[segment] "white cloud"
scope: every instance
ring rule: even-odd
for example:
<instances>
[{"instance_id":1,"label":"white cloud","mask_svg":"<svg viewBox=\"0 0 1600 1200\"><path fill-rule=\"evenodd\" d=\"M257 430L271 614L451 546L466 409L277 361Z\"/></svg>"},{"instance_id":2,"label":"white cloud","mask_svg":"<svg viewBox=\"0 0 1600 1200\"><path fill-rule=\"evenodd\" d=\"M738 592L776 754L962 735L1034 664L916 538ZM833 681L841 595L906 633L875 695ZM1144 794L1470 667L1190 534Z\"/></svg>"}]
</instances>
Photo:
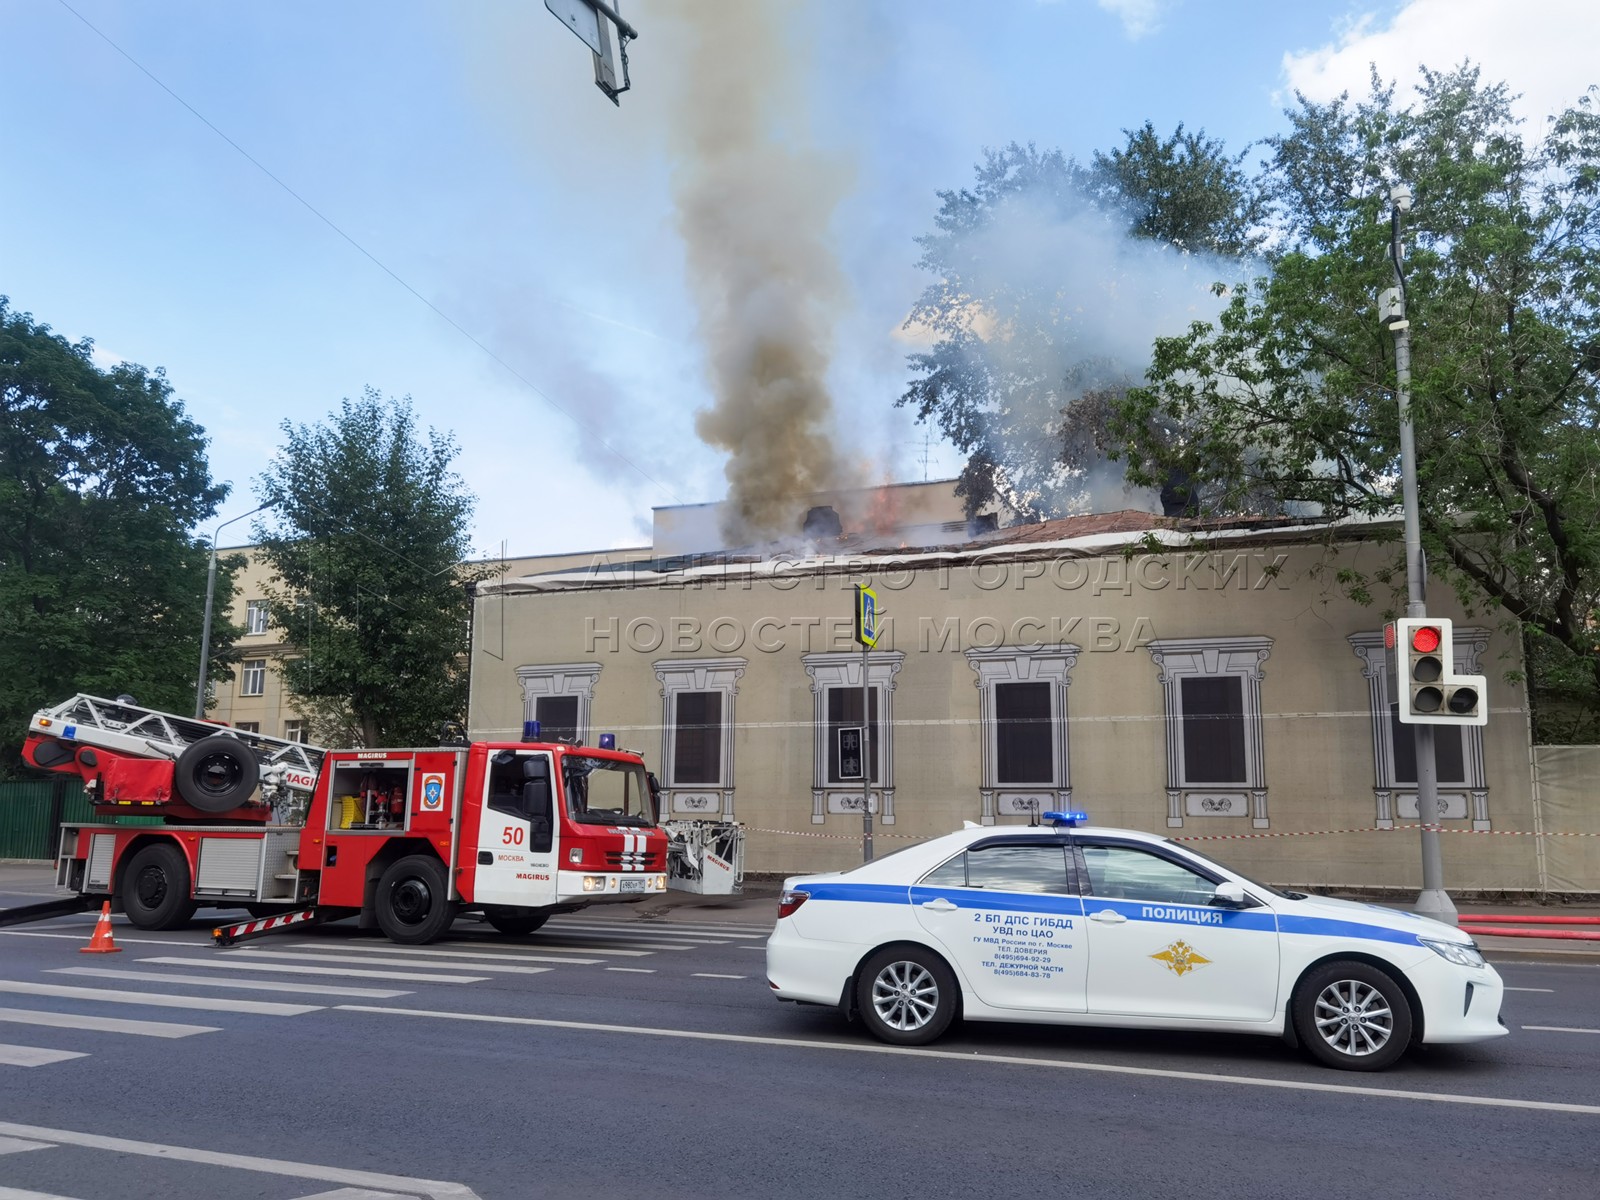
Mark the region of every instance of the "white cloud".
<instances>
[{"instance_id":1,"label":"white cloud","mask_svg":"<svg viewBox=\"0 0 1600 1200\"><path fill-rule=\"evenodd\" d=\"M1591 0L1522 0L1513 7L1504 0L1411 0L1386 23L1370 13L1353 18L1335 41L1317 48L1284 54L1283 69L1287 86L1321 102L1347 91L1358 97L1366 93L1372 63L1383 79L1399 82L1401 100L1416 79L1419 64L1442 71L1469 59L1482 67L1485 82L1506 82L1513 93L1522 93L1515 110L1538 130L1546 117L1570 106L1597 77L1593 47L1600 42L1600 7Z\"/></svg>"},{"instance_id":2,"label":"white cloud","mask_svg":"<svg viewBox=\"0 0 1600 1200\"><path fill-rule=\"evenodd\" d=\"M1158 29L1162 12L1167 6L1164 0L1096 0L1101 9L1119 18L1129 39L1138 39Z\"/></svg>"}]
</instances>

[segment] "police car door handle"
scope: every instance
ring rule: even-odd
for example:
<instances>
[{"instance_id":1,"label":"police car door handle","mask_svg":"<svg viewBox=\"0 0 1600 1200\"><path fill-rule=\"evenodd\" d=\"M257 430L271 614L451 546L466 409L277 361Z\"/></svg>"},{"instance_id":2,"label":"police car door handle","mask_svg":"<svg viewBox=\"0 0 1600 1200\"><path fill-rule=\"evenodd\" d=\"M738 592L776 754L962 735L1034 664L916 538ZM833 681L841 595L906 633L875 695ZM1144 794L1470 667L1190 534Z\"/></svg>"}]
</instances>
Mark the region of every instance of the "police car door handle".
<instances>
[{"instance_id":1,"label":"police car door handle","mask_svg":"<svg viewBox=\"0 0 1600 1200\"><path fill-rule=\"evenodd\" d=\"M942 896L922 903L921 907L938 912L948 912L957 910L958 906Z\"/></svg>"},{"instance_id":2,"label":"police car door handle","mask_svg":"<svg viewBox=\"0 0 1600 1200\"><path fill-rule=\"evenodd\" d=\"M1099 922L1113 924L1126 923L1127 919L1124 915L1108 908L1090 915L1090 919Z\"/></svg>"}]
</instances>

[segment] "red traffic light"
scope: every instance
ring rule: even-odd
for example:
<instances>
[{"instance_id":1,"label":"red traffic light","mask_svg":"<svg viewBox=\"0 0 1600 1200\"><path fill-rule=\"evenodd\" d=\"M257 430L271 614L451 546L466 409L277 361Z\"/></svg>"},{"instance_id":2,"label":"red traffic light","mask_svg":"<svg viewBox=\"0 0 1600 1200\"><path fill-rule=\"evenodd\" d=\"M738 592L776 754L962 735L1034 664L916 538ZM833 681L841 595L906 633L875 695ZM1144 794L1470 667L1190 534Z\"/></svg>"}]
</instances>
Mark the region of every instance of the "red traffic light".
<instances>
[{"instance_id":1,"label":"red traffic light","mask_svg":"<svg viewBox=\"0 0 1600 1200\"><path fill-rule=\"evenodd\" d=\"M1424 653L1431 653L1439 649L1441 639L1440 628L1433 626L1421 626L1414 628L1412 633L1411 644L1413 650Z\"/></svg>"}]
</instances>

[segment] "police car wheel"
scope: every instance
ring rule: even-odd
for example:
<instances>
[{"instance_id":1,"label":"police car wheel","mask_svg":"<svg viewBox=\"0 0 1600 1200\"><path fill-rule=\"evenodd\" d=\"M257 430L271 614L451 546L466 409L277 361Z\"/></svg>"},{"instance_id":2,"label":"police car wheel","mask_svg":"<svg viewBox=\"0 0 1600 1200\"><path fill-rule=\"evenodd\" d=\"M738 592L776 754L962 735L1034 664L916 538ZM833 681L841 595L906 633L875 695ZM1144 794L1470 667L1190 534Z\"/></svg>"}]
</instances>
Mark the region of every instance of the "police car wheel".
<instances>
[{"instance_id":1,"label":"police car wheel","mask_svg":"<svg viewBox=\"0 0 1600 1200\"><path fill-rule=\"evenodd\" d=\"M1346 1070L1373 1071L1388 1068L1406 1051L1412 1036L1413 1020L1406 994L1391 976L1372 965L1355 961L1336 961L1322 966L1303 979L1295 995L1295 1023L1301 1041L1315 1058L1327 1065Z\"/></svg>"},{"instance_id":2,"label":"police car wheel","mask_svg":"<svg viewBox=\"0 0 1600 1200\"><path fill-rule=\"evenodd\" d=\"M922 948L903 946L881 950L865 961L856 978L856 1006L865 1026L878 1040L899 1045L922 1045L934 1041L945 1032L955 1017L957 1006L956 980L948 967L938 956Z\"/></svg>"},{"instance_id":3,"label":"police car wheel","mask_svg":"<svg viewBox=\"0 0 1600 1200\"><path fill-rule=\"evenodd\" d=\"M390 940L399 944L420 945L435 941L449 930L457 911L457 905L448 899L447 879L442 862L428 855L411 855L395 862L385 871L378 885L375 901L376 918L381 929Z\"/></svg>"}]
</instances>

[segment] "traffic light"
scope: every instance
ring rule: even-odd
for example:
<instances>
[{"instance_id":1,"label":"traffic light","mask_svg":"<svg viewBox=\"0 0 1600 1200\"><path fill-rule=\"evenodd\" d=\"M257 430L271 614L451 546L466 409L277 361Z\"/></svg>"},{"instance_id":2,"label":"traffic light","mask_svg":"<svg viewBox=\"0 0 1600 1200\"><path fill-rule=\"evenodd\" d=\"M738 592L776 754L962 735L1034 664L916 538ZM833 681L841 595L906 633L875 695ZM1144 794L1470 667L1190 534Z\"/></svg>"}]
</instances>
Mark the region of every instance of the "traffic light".
<instances>
[{"instance_id":1,"label":"traffic light","mask_svg":"<svg viewBox=\"0 0 1600 1200\"><path fill-rule=\"evenodd\" d=\"M1385 645L1387 653L1391 700L1397 704L1398 721L1407 724L1485 725L1488 711L1485 676L1455 675L1453 669L1452 624L1447 618L1405 618L1385 625Z\"/></svg>"}]
</instances>

